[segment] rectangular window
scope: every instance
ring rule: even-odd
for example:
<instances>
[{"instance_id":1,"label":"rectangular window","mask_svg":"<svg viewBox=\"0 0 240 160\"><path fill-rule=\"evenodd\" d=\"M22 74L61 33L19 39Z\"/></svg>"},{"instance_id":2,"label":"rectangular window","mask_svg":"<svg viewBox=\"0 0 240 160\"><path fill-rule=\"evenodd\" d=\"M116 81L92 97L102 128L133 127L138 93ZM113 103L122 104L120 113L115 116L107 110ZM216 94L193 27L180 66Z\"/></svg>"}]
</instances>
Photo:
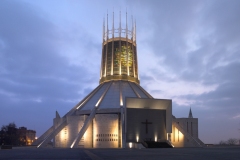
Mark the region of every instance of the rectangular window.
<instances>
[{"instance_id":1,"label":"rectangular window","mask_svg":"<svg viewBox=\"0 0 240 160\"><path fill-rule=\"evenodd\" d=\"M191 134L193 137L193 132L192 123L191 121Z\"/></svg>"}]
</instances>

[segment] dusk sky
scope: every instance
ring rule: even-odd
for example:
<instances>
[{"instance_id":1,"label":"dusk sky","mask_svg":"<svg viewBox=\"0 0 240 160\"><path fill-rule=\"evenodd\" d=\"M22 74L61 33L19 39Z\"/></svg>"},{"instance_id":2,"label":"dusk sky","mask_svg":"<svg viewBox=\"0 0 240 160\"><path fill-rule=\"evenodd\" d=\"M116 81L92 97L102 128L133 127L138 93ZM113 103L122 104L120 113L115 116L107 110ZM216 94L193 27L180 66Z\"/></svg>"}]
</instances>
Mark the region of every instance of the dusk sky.
<instances>
[{"instance_id":1,"label":"dusk sky","mask_svg":"<svg viewBox=\"0 0 240 160\"><path fill-rule=\"evenodd\" d=\"M119 12L122 12L122 21L125 20L126 8L129 16L129 23L131 14L137 22L137 41L138 61L141 86L157 99L173 99L173 115L178 118L187 117L191 106L194 119L198 117L199 129L199 138L205 143L217 143L221 140L227 140L231 138L240 138L240 0L234 0L107 0L90 0L86 1L80 0L41 0L37 1L29 0L0 0L0 125L5 125L14 121L18 127L25 126L29 129L36 130L38 136L45 132L53 123L56 110L62 116L72 108L99 84L102 40L102 30L103 20L108 11L111 27L112 11L115 15L115 25L119 24Z\"/></svg>"}]
</instances>

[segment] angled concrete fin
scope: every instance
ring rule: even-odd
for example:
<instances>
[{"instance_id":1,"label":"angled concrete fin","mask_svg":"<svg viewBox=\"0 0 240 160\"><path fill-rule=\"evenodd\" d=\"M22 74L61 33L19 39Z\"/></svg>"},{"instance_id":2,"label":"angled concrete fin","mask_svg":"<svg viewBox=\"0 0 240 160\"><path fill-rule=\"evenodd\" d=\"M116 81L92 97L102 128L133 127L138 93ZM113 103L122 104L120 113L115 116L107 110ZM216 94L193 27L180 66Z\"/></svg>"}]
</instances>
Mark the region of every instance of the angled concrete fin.
<instances>
[{"instance_id":1,"label":"angled concrete fin","mask_svg":"<svg viewBox=\"0 0 240 160\"><path fill-rule=\"evenodd\" d=\"M71 148L77 148L79 142L82 137L88 128L90 124L95 116L96 112L96 107L94 107L94 110L93 108L91 113L85 121L83 126L80 130L77 136L74 140L70 147Z\"/></svg>"},{"instance_id":2,"label":"angled concrete fin","mask_svg":"<svg viewBox=\"0 0 240 160\"><path fill-rule=\"evenodd\" d=\"M67 121L65 119L59 126L46 136L46 138L36 147L38 148L42 148L43 147L52 139L67 125Z\"/></svg>"},{"instance_id":3,"label":"angled concrete fin","mask_svg":"<svg viewBox=\"0 0 240 160\"><path fill-rule=\"evenodd\" d=\"M36 140L34 141L32 145L38 145L44 141L45 138L46 140L46 137L54 131L54 126L51 126L49 129Z\"/></svg>"},{"instance_id":4,"label":"angled concrete fin","mask_svg":"<svg viewBox=\"0 0 240 160\"><path fill-rule=\"evenodd\" d=\"M56 118L60 119L61 118L58 112L56 110Z\"/></svg>"},{"instance_id":5,"label":"angled concrete fin","mask_svg":"<svg viewBox=\"0 0 240 160\"><path fill-rule=\"evenodd\" d=\"M91 92L81 101L76 105L68 112L62 117L66 117L68 115L73 115L71 114L75 113L76 110L82 108L80 107L84 106L85 103L89 101L87 100L90 100L93 95L99 90L100 90L100 89L103 85L103 83L101 84L97 87Z\"/></svg>"}]
</instances>

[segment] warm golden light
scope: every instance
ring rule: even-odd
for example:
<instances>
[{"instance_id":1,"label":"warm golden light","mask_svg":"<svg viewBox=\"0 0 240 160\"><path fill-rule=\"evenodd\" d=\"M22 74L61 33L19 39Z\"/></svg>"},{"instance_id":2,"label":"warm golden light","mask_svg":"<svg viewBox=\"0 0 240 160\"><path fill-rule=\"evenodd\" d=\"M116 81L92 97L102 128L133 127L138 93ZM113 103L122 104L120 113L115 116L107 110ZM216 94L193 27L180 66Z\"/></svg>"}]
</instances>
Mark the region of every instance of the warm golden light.
<instances>
[{"instance_id":1,"label":"warm golden light","mask_svg":"<svg viewBox=\"0 0 240 160\"><path fill-rule=\"evenodd\" d=\"M138 143L139 139L139 136L136 136L136 140Z\"/></svg>"},{"instance_id":2,"label":"warm golden light","mask_svg":"<svg viewBox=\"0 0 240 160\"><path fill-rule=\"evenodd\" d=\"M180 132L175 126L175 141L178 142L182 142L184 139L184 134L183 136L182 132Z\"/></svg>"},{"instance_id":3,"label":"warm golden light","mask_svg":"<svg viewBox=\"0 0 240 160\"><path fill-rule=\"evenodd\" d=\"M120 106L123 106L123 101L122 94L122 90L120 90Z\"/></svg>"},{"instance_id":4,"label":"warm golden light","mask_svg":"<svg viewBox=\"0 0 240 160\"><path fill-rule=\"evenodd\" d=\"M129 143L129 148L132 148L132 142Z\"/></svg>"},{"instance_id":5,"label":"warm golden light","mask_svg":"<svg viewBox=\"0 0 240 160\"><path fill-rule=\"evenodd\" d=\"M93 125L93 148L118 148L119 140L119 135L118 122L118 118L116 115L115 119L111 119L111 123L109 125L108 129L104 129L103 131L103 128L105 128L106 124L101 124L103 123L96 122L96 119L94 120ZM87 136L90 135L89 133L85 135ZM107 123L110 121L104 121ZM87 139L88 139L88 137L84 137Z\"/></svg>"},{"instance_id":6,"label":"warm golden light","mask_svg":"<svg viewBox=\"0 0 240 160\"><path fill-rule=\"evenodd\" d=\"M123 101L121 97L120 102L120 106L123 106Z\"/></svg>"}]
</instances>

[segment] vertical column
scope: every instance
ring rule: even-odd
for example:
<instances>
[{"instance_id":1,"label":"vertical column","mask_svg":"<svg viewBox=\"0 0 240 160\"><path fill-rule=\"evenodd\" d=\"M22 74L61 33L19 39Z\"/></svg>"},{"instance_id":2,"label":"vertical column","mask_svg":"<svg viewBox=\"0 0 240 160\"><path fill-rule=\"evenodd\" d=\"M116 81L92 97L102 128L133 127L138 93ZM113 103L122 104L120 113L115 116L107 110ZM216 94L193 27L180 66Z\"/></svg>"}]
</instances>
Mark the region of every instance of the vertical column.
<instances>
[{"instance_id":1,"label":"vertical column","mask_svg":"<svg viewBox=\"0 0 240 160\"><path fill-rule=\"evenodd\" d=\"M122 147L122 143L120 142L122 142L121 138L122 140L121 135L121 113L119 113L118 116L118 148L121 148Z\"/></svg>"},{"instance_id":2,"label":"vertical column","mask_svg":"<svg viewBox=\"0 0 240 160\"><path fill-rule=\"evenodd\" d=\"M102 54L101 63L100 76L100 80L102 78L103 74L103 70L104 66L103 62L104 48L105 34L105 19L103 19L103 34L102 41L103 39L102 44Z\"/></svg>"},{"instance_id":3,"label":"vertical column","mask_svg":"<svg viewBox=\"0 0 240 160\"><path fill-rule=\"evenodd\" d=\"M124 125L125 124L124 120L125 122L124 115L123 101L122 96L122 82L121 80L119 85L120 89L120 103L121 117L121 147L124 148L125 148L125 142L124 144L125 140L124 136L125 138L125 133L124 130L125 132L125 128Z\"/></svg>"},{"instance_id":4,"label":"vertical column","mask_svg":"<svg viewBox=\"0 0 240 160\"><path fill-rule=\"evenodd\" d=\"M139 76L138 67L138 63L137 52L137 48L136 35L136 19L135 21L135 32L134 30L135 34L134 32L135 38L135 64L136 78L137 76L139 81Z\"/></svg>"},{"instance_id":5,"label":"vertical column","mask_svg":"<svg viewBox=\"0 0 240 160\"><path fill-rule=\"evenodd\" d=\"M123 106L123 102L122 89L122 81L120 81L119 85L120 83L119 89L120 87L120 98L119 96L120 100L120 106L122 107Z\"/></svg>"},{"instance_id":6,"label":"vertical column","mask_svg":"<svg viewBox=\"0 0 240 160\"><path fill-rule=\"evenodd\" d=\"M135 56L134 43L134 29L133 16L132 17L132 36L131 41L132 39L131 43L132 41L132 67L134 79L136 77L135 72Z\"/></svg>"},{"instance_id":7,"label":"vertical column","mask_svg":"<svg viewBox=\"0 0 240 160\"><path fill-rule=\"evenodd\" d=\"M111 75L113 75L113 61L114 53L113 55L114 49L114 13L113 11L113 16L112 29L112 51L111 64Z\"/></svg>"},{"instance_id":8,"label":"vertical column","mask_svg":"<svg viewBox=\"0 0 240 160\"><path fill-rule=\"evenodd\" d=\"M126 45L127 59L127 74L129 77L129 59L128 46L128 31L127 18L127 11L126 13Z\"/></svg>"},{"instance_id":9,"label":"vertical column","mask_svg":"<svg viewBox=\"0 0 240 160\"><path fill-rule=\"evenodd\" d=\"M105 78L107 74L107 63L108 65L107 60L108 54L107 56L108 52L108 43L109 35L108 22L108 13L107 15L107 38L106 42L107 40L106 47L106 51L105 55L106 53L105 60Z\"/></svg>"},{"instance_id":10,"label":"vertical column","mask_svg":"<svg viewBox=\"0 0 240 160\"><path fill-rule=\"evenodd\" d=\"M178 129L178 143L179 141L179 133L180 131Z\"/></svg>"},{"instance_id":11,"label":"vertical column","mask_svg":"<svg viewBox=\"0 0 240 160\"><path fill-rule=\"evenodd\" d=\"M119 56L120 56L119 59L119 75L121 75L121 56L122 52L121 47L121 31L122 33L121 24L121 10L120 13L120 17L119 21L120 19L119 26L119 53L120 51Z\"/></svg>"},{"instance_id":12,"label":"vertical column","mask_svg":"<svg viewBox=\"0 0 240 160\"><path fill-rule=\"evenodd\" d=\"M122 125L121 123L122 127L122 139L121 137L122 141L122 148L126 148L126 138L125 135L126 137L125 130L125 122L126 124L124 116L124 110L122 106L121 108L121 119Z\"/></svg>"},{"instance_id":13,"label":"vertical column","mask_svg":"<svg viewBox=\"0 0 240 160\"><path fill-rule=\"evenodd\" d=\"M94 144L95 138L94 139L95 135L94 132L94 128L93 124L94 126L93 122L95 118L92 120L92 129L91 127L92 131L92 145L91 143L92 147L93 148L94 148Z\"/></svg>"}]
</instances>

